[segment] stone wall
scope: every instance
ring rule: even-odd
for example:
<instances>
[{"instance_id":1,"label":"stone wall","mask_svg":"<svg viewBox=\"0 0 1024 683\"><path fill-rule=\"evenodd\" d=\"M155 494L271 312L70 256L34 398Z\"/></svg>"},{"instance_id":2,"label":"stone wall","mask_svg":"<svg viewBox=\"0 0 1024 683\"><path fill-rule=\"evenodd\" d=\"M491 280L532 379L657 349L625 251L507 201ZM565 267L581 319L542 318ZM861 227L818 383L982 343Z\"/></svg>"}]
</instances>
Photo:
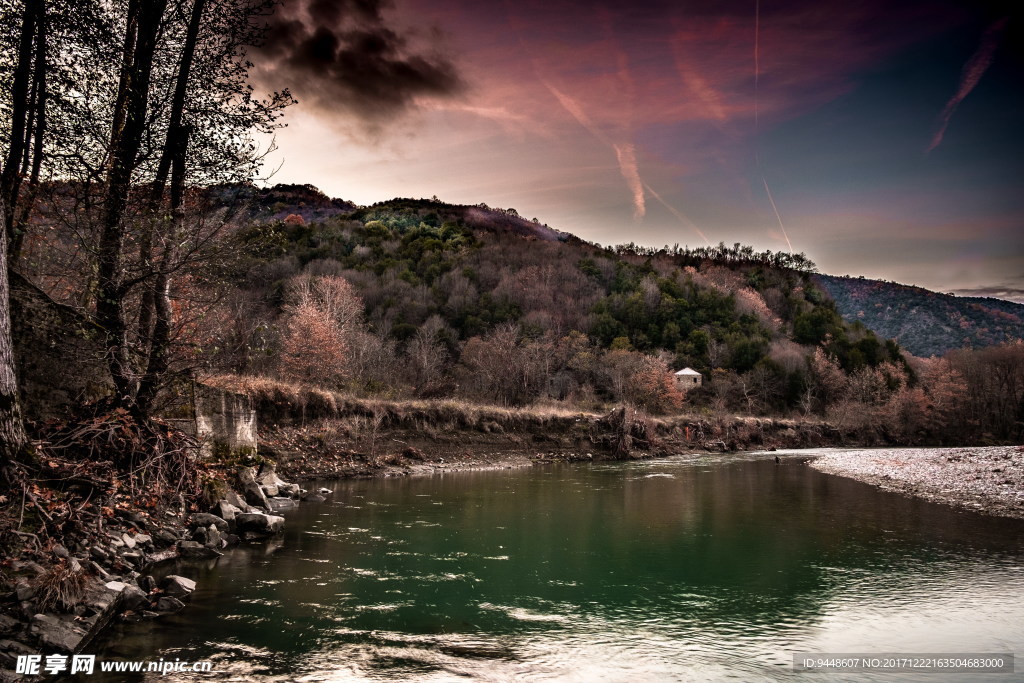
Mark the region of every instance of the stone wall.
<instances>
[{"instance_id":1,"label":"stone wall","mask_svg":"<svg viewBox=\"0 0 1024 683\"><path fill-rule=\"evenodd\" d=\"M194 387L194 399L196 436L203 441L203 454L207 457L214 455L255 454L257 449L257 429L256 412L249 397L196 383Z\"/></svg>"},{"instance_id":2,"label":"stone wall","mask_svg":"<svg viewBox=\"0 0 1024 683\"><path fill-rule=\"evenodd\" d=\"M23 411L27 419L38 421L63 414L68 408L109 395L115 390L105 361L102 330L74 308L55 302L41 290L13 271L10 275L10 306L15 360Z\"/></svg>"}]
</instances>

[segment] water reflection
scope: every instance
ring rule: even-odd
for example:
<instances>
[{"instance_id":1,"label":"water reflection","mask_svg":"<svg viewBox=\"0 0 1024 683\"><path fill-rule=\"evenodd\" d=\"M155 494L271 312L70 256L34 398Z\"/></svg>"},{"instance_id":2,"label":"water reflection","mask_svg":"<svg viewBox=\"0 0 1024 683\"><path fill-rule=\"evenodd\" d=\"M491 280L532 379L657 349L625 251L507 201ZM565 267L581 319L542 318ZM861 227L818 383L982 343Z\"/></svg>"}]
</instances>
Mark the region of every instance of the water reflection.
<instances>
[{"instance_id":1,"label":"water reflection","mask_svg":"<svg viewBox=\"0 0 1024 683\"><path fill-rule=\"evenodd\" d=\"M789 680L793 651L879 652L1024 651L1024 525L912 500L817 472L790 458L777 466L771 457L725 458L694 456L655 461L447 474L435 477L332 482L336 503L306 506L289 515L286 535L271 544L243 547L208 565L180 569L200 582L191 608L159 624L128 626L108 643L104 657L212 659L222 680L506 680L702 680L728 677Z\"/></svg>"}]
</instances>

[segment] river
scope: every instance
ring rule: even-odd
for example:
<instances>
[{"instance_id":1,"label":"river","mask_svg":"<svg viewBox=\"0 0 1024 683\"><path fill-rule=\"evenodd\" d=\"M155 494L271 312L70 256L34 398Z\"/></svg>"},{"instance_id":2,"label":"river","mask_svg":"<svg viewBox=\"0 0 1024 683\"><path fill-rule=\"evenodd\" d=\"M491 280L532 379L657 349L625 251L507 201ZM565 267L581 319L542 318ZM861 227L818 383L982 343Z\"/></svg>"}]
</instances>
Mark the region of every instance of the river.
<instances>
[{"instance_id":1,"label":"river","mask_svg":"<svg viewBox=\"0 0 1024 683\"><path fill-rule=\"evenodd\" d=\"M286 533L274 541L235 548L218 560L174 570L200 582L190 606L176 616L112 628L98 658L210 660L215 671L201 680L312 681L405 680L568 680L573 681L798 680L808 675L792 670L794 652L875 653L1024 652L1024 522L978 515L884 492L867 485L817 472L802 464L803 454L751 455L692 455L645 461L540 466L507 470L452 472L431 476L317 482L334 490L332 502L306 505L287 515ZM856 674L820 676L814 680L972 680L968 674ZM1013 674L978 674L978 680L1016 680Z\"/></svg>"}]
</instances>

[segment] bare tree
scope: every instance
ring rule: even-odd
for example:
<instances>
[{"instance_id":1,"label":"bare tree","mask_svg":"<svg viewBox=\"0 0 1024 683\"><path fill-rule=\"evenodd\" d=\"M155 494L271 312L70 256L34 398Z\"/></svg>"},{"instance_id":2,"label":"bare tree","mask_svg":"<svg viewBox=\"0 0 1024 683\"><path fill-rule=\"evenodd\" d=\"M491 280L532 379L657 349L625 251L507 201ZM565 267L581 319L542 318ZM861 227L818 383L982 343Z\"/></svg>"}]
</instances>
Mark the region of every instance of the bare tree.
<instances>
[{"instance_id":1,"label":"bare tree","mask_svg":"<svg viewBox=\"0 0 1024 683\"><path fill-rule=\"evenodd\" d=\"M18 456L27 443L20 407L12 344L9 298L9 287L7 257L7 238L6 231L0 231L0 470L5 472L10 461ZM4 202L0 199L0 219L6 219L6 208Z\"/></svg>"}]
</instances>

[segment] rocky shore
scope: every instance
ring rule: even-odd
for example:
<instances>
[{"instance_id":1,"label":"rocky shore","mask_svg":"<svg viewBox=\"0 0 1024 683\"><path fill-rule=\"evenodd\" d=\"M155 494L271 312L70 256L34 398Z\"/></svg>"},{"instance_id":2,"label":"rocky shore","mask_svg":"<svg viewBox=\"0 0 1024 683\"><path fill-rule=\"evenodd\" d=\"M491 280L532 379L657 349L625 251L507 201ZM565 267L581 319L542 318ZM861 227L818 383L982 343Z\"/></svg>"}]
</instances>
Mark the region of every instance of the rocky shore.
<instances>
[{"instance_id":1,"label":"rocky shore","mask_svg":"<svg viewBox=\"0 0 1024 683\"><path fill-rule=\"evenodd\" d=\"M150 511L93 503L79 509L79 517L92 520L87 527L67 528L59 542L41 540L23 533L24 550L16 555L9 553L0 575L7 589L0 594L0 681L26 680L26 676L17 672L18 656L63 656L85 652L104 627L114 619L130 622L157 618L183 610L197 584L172 572L176 562L217 558L225 548L242 542L263 540L282 532L285 520L280 514L298 505L301 500L323 501L330 490L308 492L279 478L273 464L268 462L258 468L238 467L231 487L225 487L209 511L170 510ZM46 673L38 659L33 672Z\"/></svg>"},{"instance_id":2,"label":"rocky shore","mask_svg":"<svg viewBox=\"0 0 1024 683\"><path fill-rule=\"evenodd\" d=\"M855 479L891 491L986 514L1024 519L1024 446L1002 446L973 448L881 449L835 452L827 454L811 462L811 466L823 472Z\"/></svg>"}]
</instances>

